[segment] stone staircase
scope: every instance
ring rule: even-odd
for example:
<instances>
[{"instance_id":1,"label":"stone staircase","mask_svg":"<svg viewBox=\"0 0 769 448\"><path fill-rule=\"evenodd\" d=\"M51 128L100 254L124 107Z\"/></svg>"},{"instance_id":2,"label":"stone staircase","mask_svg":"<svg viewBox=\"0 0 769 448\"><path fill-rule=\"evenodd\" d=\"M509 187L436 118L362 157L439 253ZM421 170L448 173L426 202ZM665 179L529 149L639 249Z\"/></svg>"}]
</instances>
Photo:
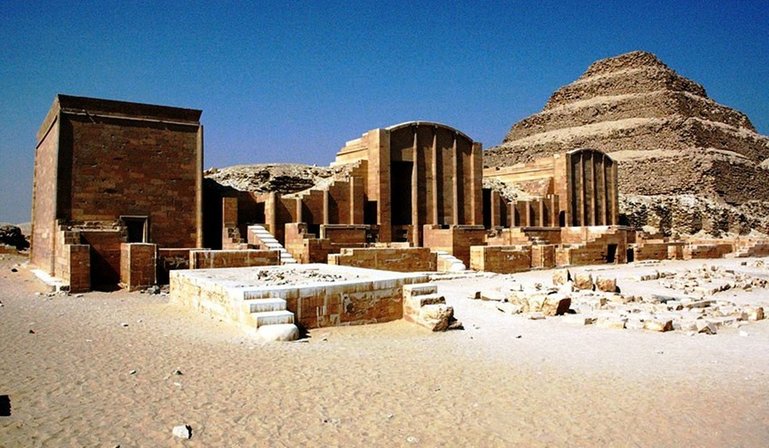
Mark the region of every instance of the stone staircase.
<instances>
[{"instance_id":1,"label":"stone staircase","mask_svg":"<svg viewBox=\"0 0 769 448\"><path fill-rule=\"evenodd\" d=\"M417 284L408 284L403 286L403 311L404 319L410 321L434 331L445 331L451 329L455 329L462 328L461 323L454 318L453 311L453 307L446 305L445 298L437 293L437 285L433 283L421 283Z\"/></svg>"},{"instance_id":2,"label":"stone staircase","mask_svg":"<svg viewBox=\"0 0 769 448\"><path fill-rule=\"evenodd\" d=\"M287 309L286 300L279 298L262 298L245 300L242 305L243 311L247 317L246 319L256 328L256 335L265 340L272 341L288 341L298 339L298 329L295 324L295 317L293 313Z\"/></svg>"},{"instance_id":3,"label":"stone staircase","mask_svg":"<svg viewBox=\"0 0 769 448\"><path fill-rule=\"evenodd\" d=\"M248 226L248 244L257 245L269 250L278 250L280 253L280 260L282 265L293 264L297 264L297 261L293 257L273 235L260 224Z\"/></svg>"},{"instance_id":4,"label":"stone staircase","mask_svg":"<svg viewBox=\"0 0 769 448\"><path fill-rule=\"evenodd\" d=\"M461 260L457 258L445 251L433 251L437 256L437 268L438 272L463 272L467 270L466 266Z\"/></svg>"}]
</instances>

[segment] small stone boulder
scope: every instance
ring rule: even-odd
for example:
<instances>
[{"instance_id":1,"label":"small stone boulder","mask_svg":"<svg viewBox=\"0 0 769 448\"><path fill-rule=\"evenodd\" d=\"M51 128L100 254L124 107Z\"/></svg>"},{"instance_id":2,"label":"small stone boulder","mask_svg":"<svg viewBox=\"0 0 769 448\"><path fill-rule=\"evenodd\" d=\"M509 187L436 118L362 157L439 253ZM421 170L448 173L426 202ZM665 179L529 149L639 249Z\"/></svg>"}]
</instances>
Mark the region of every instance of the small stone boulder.
<instances>
[{"instance_id":1,"label":"small stone boulder","mask_svg":"<svg viewBox=\"0 0 769 448\"><path fill-rule=\"evenodd\" d=\"M561 269L554 271L552 278L553 284L558 286L561 285L565 285L571 278L570 274L568 269Z\"/></svg>"},{"instance_id":2,"label":"small stone boulder","mask_svg":"<svg viewBox=\"0 0 769 448\"><path fill-rule=\"evenodd\" d=\"M593 290L594 285L593 284L593 279L591 273L578 273L573 276L574 285L577 289L584 290Z\"/></svg>"},{"instance_id":3,"label":"small stone boulder","mask_svg":"<svg viewBox=\"0 0 769 448\"><path fill-rule=\"evenodd\" d=\"M644 329L651 331L663 332L672 331L673 329L673 321L669 319L652 319L644 322Z\"/></svg>"},{"instance_id":4,"label":"small stone boulder","mask_svg":"<svg viewBox=\"0 0 769 448\"><path fill-rule=\"evenodd\" d=\"M764 311L763 307L753 307L755 308L750 308L746 310L748 315L748 320L753 321L763 320L765 317Z\"/></svg>"},{"instance_id":5,"label":"small stone boulder","mask_svg":"<svg viewBox=\"0 0 769 448\"><path fill-rule=\"evenodd\" d=\"M455 321L453 307L443 304L430 304L422 307L419 311L417 323L433 331L446 331Z\"/></svg>"},{"instance_id":6,"label":"small stone boulder","mask_svg":"<svg viewBox=\"0 0 769 448\"><path fill-rule=\"evenodd\" d=\"M190 439L192 436L192 430L191 426L187 425L180 425L173 427L172 432L173 436L179 438L186 439Z\"/></svg>"},{"instance_id":7,"label":"small stone boulder","mask_svg":"<svg viewBox=\"0 0 769 448\"><path fill-rule=\"evenodd\" d=\"M612 278L600 276L598 276L595 280L596 289L600 290L600 291L613 293L617 291L617 285L616 278Z\"/></svg>"},{"instance_id":8,"label":"small stone boulder","mask_svg":"<svg viewBox=\"0 0 769 448\"><path fill-rule=\"evenodd\" d=\"M704 320L697 320L696 323L697 331L698 333L714 335L717 334L717 330L716 325L711 322Z\"/></svg>"}]
</instances>

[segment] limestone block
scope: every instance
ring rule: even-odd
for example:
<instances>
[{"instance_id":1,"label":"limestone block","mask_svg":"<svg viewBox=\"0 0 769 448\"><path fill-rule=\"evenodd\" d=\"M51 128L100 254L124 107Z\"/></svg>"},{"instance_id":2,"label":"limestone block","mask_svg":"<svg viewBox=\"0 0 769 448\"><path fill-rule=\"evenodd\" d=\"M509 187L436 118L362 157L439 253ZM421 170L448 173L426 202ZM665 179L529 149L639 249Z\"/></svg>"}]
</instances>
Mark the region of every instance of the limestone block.
<instances>
[{"instance_id":1,"label":"limestone block","mask_svg":"<svg viewBox=\"0 0 769 448\"><path fill-rule=\"evenodd\" d=\"M600 276L598 276L595 280L596 289L601 291L613 293L617 291L617 285L616 278L612 278Z\"/></svg>"},{"instance_id":2,"label":"limestone block","mask_svg":"<svg viewBox=\"0 0 769 448\"><path fill-rule=\"evenodd\" d=\"M757 307L753 308L749 308L746 310L748 314L748 320L753 321L763 320L765 318L764 311L763 307Z\"/></svg>"},{"instance_id":3,"label":"limestone block","mask_svg":"<svg viewBox=\"0 0 769 448\"><path fill-rule=\"evenodd\" d=\"M591 273L578 273L573 276L574 281L574 285L577 289L584 290L593 290L593 279Z\"/></svg>"},{"instance_id":4,"label":"limestone block","mask_svg":"<svg viewBox=\"0 0 769 448\"><path fill-rule=\"evenodd\" d=\"M697 330L697 324L695 320L688 320L684 320L674 321L673 325L675 330L682 331L691 332L689 331L696 332Z\"/></svg>"},{"instance_id":5,"label":"limestone block","mask_svg":"<svg viewBox=\"0 0 769 448\"><path fill-rule=\"evenodd\" d=\"M431 305L426 305L419 310L419 313L417 323L433 331L446 331L455 320L453 313L453 307L443 304L429 304Z\"/></svg>"},{"instance_id":6,"label":"limestone block","mask_svg":"<svg viewBox=\"0 0 769 448\"><path fill-rule=\"evenodd\" d=\"M630 318L626 321L625 326L626 329L640 330L645 329L645 324L647 323L643 320L639 318Z\"/></svg>"},{"instance_id":7,"label":"limestone block","mask_svg":"<svg viewBox=\"0 0 769 448\"><path fill-rule=\"evenodd\" d=\"M654 320L644 321L644 329L652 331L662 332L673 331L673 321L669 319L652 319Z\"/></svg>"},{"instance_id":8,"label":"limestone block","mask_svg":"<svg viewBox=\"0 0 769 448\"><path fill-rule=\"evenodd\" d=\"M709 334L713 335L717 334L717 330L715 325L711 322L701 319L696 321L696 327L698 333Z\"/></svg>"},{"instance_id":9,"label":"limestone block","mask_svg":"<svg viewBox=\"0 0 769 448\"><path fill-rule=\"evenodd\" d=\"M571 304L571 298L561 294L550 294L537 293L526 296L522 301L516 302L522 306L522 311L527 312L539 312L546 316L564 315L567 312ZM515 297L520 301L520 295Z\"/></svg>"},{"instance_id":10,"label":"limestone block","mask_svg":"<svg viewBox=\"0 0 769 448\"><path fill-rule=\"evenodd\" d=\"M564 285L571 279L570 274L568 269L560 269L553 272L552 281L554 285Z\"/></svg>"},{"instance_id":11,"label":"limestone block","mask_svg":"<svg viewBox=\"0 0 769 448\"><path fill-rule=\"evenodd\" d=\"M596 322L596 318L579 314L568 314L563 317L563 321L569 324L578 325L590 325Z\"/></svg>"},{"instance_id":12,"label":"limestone block","mask_svg":"<svg viewBox=\"0 0 769 448\"><path fill-rule=\"evenodd\" d=\"M499 302L501 303L496 304L496 308L500 311L507 314L520 314L523 308L520 304L516 304L504 302Z\"/></svg>"},{"instance_id":13,"label":"limestone block","mask_svg":"<svg viewBox=\"0 0 769 448\"><path fill-rule=\"evenodd\" d=\"M258 338L266 342L287 341L293 341L298 339L299 335L299 331L296 325L292 324L280 324L278 325L266 325L259 327L256 333Z\"/></svg>"},{"instance_id":14,"label":"limestone block","mask_svg":"<svg viewBox=\"0 0 769 448\"><path fill-rule=\"evenodd\" d=\"M624 329L628 318L608 317L599 318L596 322L596 326L601 328L620 329Z\"/></svg>"}]
</instances>

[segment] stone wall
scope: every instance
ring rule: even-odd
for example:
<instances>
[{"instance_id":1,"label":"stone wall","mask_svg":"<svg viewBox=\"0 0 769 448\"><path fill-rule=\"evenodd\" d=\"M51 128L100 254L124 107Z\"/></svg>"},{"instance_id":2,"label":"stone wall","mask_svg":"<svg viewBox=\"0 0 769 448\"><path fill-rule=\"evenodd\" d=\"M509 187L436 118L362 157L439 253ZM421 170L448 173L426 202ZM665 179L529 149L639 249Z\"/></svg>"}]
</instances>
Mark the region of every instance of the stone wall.
<instances>
[{"instance_id":1,"label":"stone wall","mask_svg":"<svg viewBox=\"0 0 769 448\"><path fill-rule=\"evenodd\" d=\"M423 246L435 250L445 251L459 259L468 266L470 265L470 246L485 245L486 229L482 226L452 226L448 228L440 228L442 226L424 225L424 241Z\"/></svg>"},{"instance_id":2,"label":"stone wall","mask_svg":"<svg viewBox=\"0 0 769 448\"><path fill-rule=\"evenodd\" d=\"M157 268L156 264L157 256L157 247L155 244L143 243L123 243L121 246L121 254L120 285L124 288L133 291L146 288L157 284Z\"/></svg>"},{"instance_id":3,"label":"stone wall","mask_svg":"<svg viewBox=\"0 0 769 448\"><path fill-rule=\"evenodd\" d=\"M531 246L472 246L470 249L470 269L483 272L492 272L505 274L510 273L521 272L530 270L532 266L532 257Z\"/></svg>"},{"instance_id":4,"label":"stone wall","mask_svg":"<svg viewBox=\"0 0 769 448\"><path fill-rule=\"evenodd\" d=\"M437 271L437 255L428 248L410 247L406 248L345 248L338 254L328 255L328 264L335 265L357 267L402 272L432 272Z\"/></svg>"},{"instance_id":5,"label":"stone wall","mask_svg":"<svg viewBox=\"0 0 769 448\"><path fill-rule=\"evenodd\" d=\"M160 285L165 285L169 284L171 271L181 269L190 269L190 250L197 250L194 248L157 248L157 283Z\"/></svg>"},{"instance_id":6,"label":"stone wall","mask_svg":"<svg viewBox=\"0 0 769 448\"><path fill-rule=\"evenodd\" d=\"M230 268L239 267L267 266L280 265L280 251L273 250L190 250L190 269Z\"/></svg>"}]
</instances>

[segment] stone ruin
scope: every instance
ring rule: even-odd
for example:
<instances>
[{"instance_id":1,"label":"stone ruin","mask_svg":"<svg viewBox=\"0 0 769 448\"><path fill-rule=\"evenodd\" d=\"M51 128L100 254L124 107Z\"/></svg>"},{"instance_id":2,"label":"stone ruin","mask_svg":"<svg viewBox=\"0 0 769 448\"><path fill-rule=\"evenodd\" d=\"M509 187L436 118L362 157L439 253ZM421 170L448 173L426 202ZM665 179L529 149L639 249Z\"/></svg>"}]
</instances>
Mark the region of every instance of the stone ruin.
<instances>
[{"instance_id":1,"label":"stone ruin","mask_svg":"<svg viewBox=\"0 0 769 448\"><path fill-rule=\"evenodd\" d=\"M31 263L46 274L60 278L71 292L120 287L137 290L199 276L181 273L226 268L251 268L255 273L266 266L311 266L320 262L332 269L375 269L407 273L472 270L506 273L534 269L647 260L769 255L769 241L755 234L733 239L675 238L671 231L685 221L691 229L733 229L736 222L723 205L769 204L766 169L767 138L756 134L746 116L709 100L701 86L676 74L652 55L638 52L596 62L581 79L555 93L543 111L515 125L501 146L482 152L482 145L457 129L436 122L414 121L371 130L344 144L329 167L266 164L214 169L203 172L203 130L199 110L61 95L57 96L37 135L33 200ZM269 302L274 309L253 312L290 312L304 328L405 318L434 330L457 327L452 310L429 284L417 287L395 286L391 305L363 318L349 318L328 309L345 305L342 292L322 299L288 300L283 304ZM660 204L672 197L683 200L682 192L713 202L718 220L709 214L660 213ZM214 308L201 290L196 298L178 299L202 310ZM242 310L236 303L229 315L237 317ZM628 208L639 201L650 206ZM662 233L647 230L656 224Z\"/></svg>"}]
</instances>

